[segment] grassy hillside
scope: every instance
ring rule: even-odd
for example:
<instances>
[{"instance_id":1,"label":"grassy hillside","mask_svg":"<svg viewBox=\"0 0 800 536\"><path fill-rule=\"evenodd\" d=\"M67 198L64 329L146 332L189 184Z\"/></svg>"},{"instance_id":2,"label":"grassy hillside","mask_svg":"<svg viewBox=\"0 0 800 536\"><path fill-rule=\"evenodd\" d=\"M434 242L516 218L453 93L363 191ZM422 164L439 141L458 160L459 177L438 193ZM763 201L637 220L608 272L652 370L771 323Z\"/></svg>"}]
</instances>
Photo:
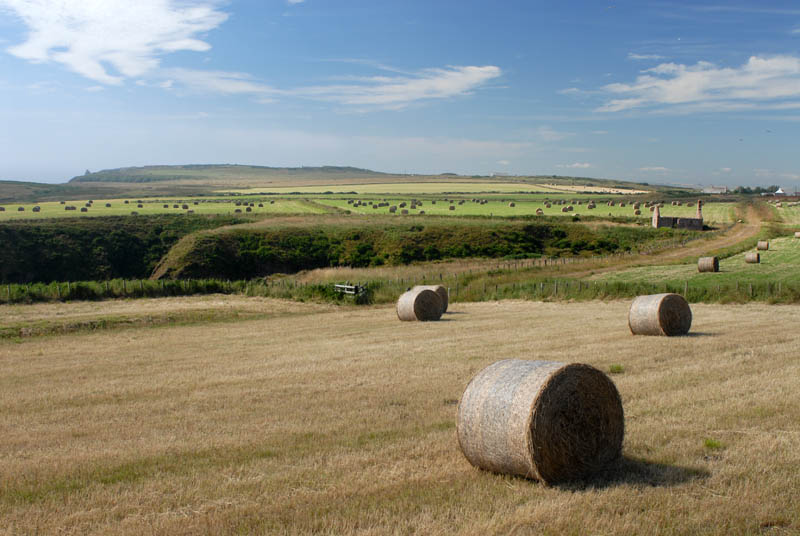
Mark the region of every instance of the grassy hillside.
<instances>
[{"instance_id":1,"label":"grassy hillside","mask_svg":"<svg viewBox=\"0 0 800 536\"><path fill-rule=\"evenodd\" d=\"M402 219L383 217L343 217L337 218L276 221L265 220L257 224L225 228L189 235L176 244L155 270L153 277L245 279L277 273L287 273L332 266L371 266L408 264L413 262L472 257L513 258L604 253L633 249L649 242L694 234L688 231L658 230L645 226L588 226L555 220L537 221L510 221L412 217Z\"/></svg>"}]
</instances>

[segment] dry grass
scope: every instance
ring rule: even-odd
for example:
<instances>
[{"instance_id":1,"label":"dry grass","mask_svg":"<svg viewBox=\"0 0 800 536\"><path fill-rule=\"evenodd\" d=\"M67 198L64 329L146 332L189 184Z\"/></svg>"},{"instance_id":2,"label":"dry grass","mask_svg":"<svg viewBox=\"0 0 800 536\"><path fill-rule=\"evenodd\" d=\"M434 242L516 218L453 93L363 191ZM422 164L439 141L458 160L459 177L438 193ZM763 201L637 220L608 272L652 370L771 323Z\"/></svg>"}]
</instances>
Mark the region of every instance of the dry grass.
<instances>
[{"instance_id":1,"label":"dry grass","mask_svg":"<svg viewBox=\"0 0 800 536\"><path fill-rule=\"evenodd\" d=\"M643 339L629 335L626 318L629 303L491 303L457 304L437 323L398 323L393 307L340 309L234 323L131 329L0 342L0 534L310 534L512 534L782 534L800 531L800 424L800 366L796 354L800 306L694 306L693 337ZM526 480L489 474L473 468L460 454L455 435L455 405L471 375L498 359L511 357L586 362L606 371L614 363L625 370L613 376L626 410L625 460L610 473L587 484L548 488Z\"/></svg>"}]
</instances>

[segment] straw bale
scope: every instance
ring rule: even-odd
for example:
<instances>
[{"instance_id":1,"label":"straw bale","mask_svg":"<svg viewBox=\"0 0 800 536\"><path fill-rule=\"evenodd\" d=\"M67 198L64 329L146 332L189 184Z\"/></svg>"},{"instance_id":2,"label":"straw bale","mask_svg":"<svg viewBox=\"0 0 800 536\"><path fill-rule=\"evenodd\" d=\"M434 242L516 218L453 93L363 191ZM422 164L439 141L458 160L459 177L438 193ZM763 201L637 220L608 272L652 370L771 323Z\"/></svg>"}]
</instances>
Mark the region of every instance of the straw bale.
<instances>
[{"instance_id":1,"label":"straw bale","mask_svg":"<svg viewBox=\"0 0 800 536\"><path fill-rule=\"evenodd\" d=\"M461 451L472 465L489 471L537 479L547 484L583 478L601 469L620 456L624 434L624 414L620 396L612 381L603 373L589 365L509 359L494 363L477 374L466 387L458 407L457 418L457 433Z\"/></svg>"},{"instance_id":2,"label":"straw bale","mask_svg":"<svg viewBox=\"0 0 800 536\"><path fill-rule=\"evenodd\" d=\"M397 303L396 307L398 318L403 321L424 321L439 320L442 313L442 304L441 299L437 293L427 288L422 288L416 287L401 295Z\"/></svg>"},{"instance_id":3,"label":"straw bale","mask_svg":"<svg viewBox=\"0 0 800 536\"><path fill-rule=\"evenodd\" d=\"M702 257L698 259L698 272L719 272L719 262L718 257L714 256L710 257Z\"/></svg>"},{"instance_id":4,"label":"straw bale","mask_svg":"<svg viewBox=\"0 0 800 536\"><path fill-rule=\"evenodd\" d=\"M449 297L448 293L447 288L442 285L420 285L413 288L429 289L437 293L440 298L442 303L442 307L441 311L443 315L447 311L449 303Z\"/></svg>"},{"instance_id":5,"label":"straw bale","mask_svg":"<svg viewBox=\"0 0 800 536\"><path fill-rule=\"evenodd\" d=\"M760 254L757 252L748 252L745 256L745 262L748 263L760 263Z\"/></svg>"},{"instance_id":6,"label":"straw bale","mask_svg":"<svg viewBox=\"0 0 800 536\"><path fill-rule=\"evenodd\" d=\"M757 250L761 250L765 251L769 249L769 241L763 240L757 242Z\"/></svg>"},{"instance_id":7,"label":"straw bale","mask_svg":"<svg viewBox=\"0 0 800 536\"><path fill-rule=\"evenodd\" d=\"M629 310L628 321L629 328L634 335L662 335L667 336L684 335L688 333L691 326L692 316L691 310L685 299L681 295L670 293L639 296L634 299Z\"/></svg>"},{"instance_id":8,"label":"straw bale","mask_svg":"<svg viewBox=\"0 0 800 536\"><path fill-rule=\"evenodd\" d=\"M800 238L800 232L795 232L794 235L795 238Z\"/></svg>"}]
</instances>

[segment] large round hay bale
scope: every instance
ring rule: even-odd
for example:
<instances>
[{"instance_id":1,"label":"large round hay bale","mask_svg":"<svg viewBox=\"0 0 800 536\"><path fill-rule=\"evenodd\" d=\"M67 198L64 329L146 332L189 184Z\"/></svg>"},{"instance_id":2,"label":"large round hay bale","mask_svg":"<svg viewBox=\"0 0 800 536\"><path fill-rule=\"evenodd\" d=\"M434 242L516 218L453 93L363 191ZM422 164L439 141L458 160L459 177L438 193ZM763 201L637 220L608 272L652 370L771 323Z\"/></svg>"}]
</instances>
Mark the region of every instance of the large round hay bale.
<instances>
[{"instance_id":1,"label":"large round hay bale","mask_svg":"<svg viewBox=\"0 0 800 536\"><path fill-rule=\"evenodd\" d=\"M745 256L745 262L748 263L760 263L760 254L757 252L748 252Z\"/></svg>"},{"instance_id":2,"label":"large round hay bale","mask_svg":"<svg viewBox=\"0 0 800 536\"><path fill-rule=\"evenodd\" d=\"M548 483L582 478L602 468L620 456L624 433L624 413L619 393L611 380L599 370L587 365L510 359L496 362L478 373L470 382L462 395L457 414L457 434L461 450L472 465L493 472L533 478Z\"/></svg>"},{"instance_id":3,"label":"large round hay bale","mask_svg":"<svg viewBox=\"0 0 800 536\"><path fill-rule=\"evenodd\" d=\"M719 272L719 262L717 256L712 257L702 257L698 259L698 272Z\"/></svg>"},{"instance_id":4,"label":"large round hay bale","mask_svg":"<svg viewBox=\"0 0 800 536\"><path fill-rule=\"evenodd\" d=\"M796 232L794 234L795 239L796 238L800 238L800 231Z\"/></svg>"},{"instance_id":5,"label":"large round hay bale","mask_svg":"<svg viewBox=\"0 0 800 536\"><path fill-rule=\"evenodd\" d=\"M769 249L769 241L765 240L762 240L757 242L757 250L761 250L765 251Z\"/></svg>"},{"instance_id":6,"label":"large round hay bale","mask_svg":"<svg viewBox=\"0 0 800 536\"><path fill-rule=\"evenodd\" d=\"M681 295L670 293L659 294L639 296L632 303L629 310L628 322L631 332L636 335L663 335L667 336L684 335L690 331L692 316L691 310L686 300Z\"/></svg>"},{"instance_id":7,"label":"large round hay bale","mask_svg":"<svg viewBox=\"0 0 800 536\"><path fill-rule=\"evenodd\" d=\"M447 288L442 285L421 285L413 288L417 288L428 289L434 291L439 296L442 303L442 314L446 312L448 308L449 302L449 297L448 293Z\"/></svg>"},{"instance_id":8,"label":"large round hay bale","mask_svg":"<svg viewBox=\"0 0 800 536\"><path fill-rule=\"evenodd\" d=\"M398 318L403 321L428 321L439 320L442 314L442 304L441 299L437 293L430 289L416 287L401 295L397 303L396 307Z\"/></svg>"}]
</instances>

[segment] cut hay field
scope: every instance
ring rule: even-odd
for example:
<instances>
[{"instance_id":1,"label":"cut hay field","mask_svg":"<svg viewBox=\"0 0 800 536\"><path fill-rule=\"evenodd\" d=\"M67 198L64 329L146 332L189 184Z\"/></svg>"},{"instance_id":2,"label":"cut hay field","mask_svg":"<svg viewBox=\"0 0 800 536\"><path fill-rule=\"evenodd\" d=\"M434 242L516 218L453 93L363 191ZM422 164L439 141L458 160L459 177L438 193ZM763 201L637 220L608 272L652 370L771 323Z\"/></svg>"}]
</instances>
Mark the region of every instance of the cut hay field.
<instances>
[{"instance_id":1,"label":"cut hay field","mask_svg":"<svg viewBox=\"0 0 800 536\"><path fill-rule=\"evenodd\" d=\"M30 219L34 219L115 216L127 216L135 212L140 215L171 214L185 213L190 210L199 215L234 214L237 209L246 214L246 206L236 206L234 200L212 200L200 198L174 198L142 199L141 209L135 199L126 204L124 199L93 199L93 207L87 207L87 212L79 211L89 200L70 201L63 205L58 202L15 204L4 204L5 211L0 212L0 221ZM251 214L321 214L326 212L325 207L299 199L275 199L273 205L268 201L252 201L256 206L252 208ZM76 210L65 210L65 206L75 206ZM39 206L41 210L37 213L32 210L34 206ZM189 209L181 208L185 203ZM18 211L21 206L25 211ZM112 207L106 207L107 202ZM264 207L258 207L259 202Z\"/></svg>"},{"instance_id":2,"label":"cut hay field","mask_svg":"<svg viewBox=\"0 0 800 536\"><path fill-rule=\"evenodd\" d=\"M688 264L639 267L610 272L591 278L610 282L621 281L630 283L645 282L653 283L664 282L675 284L686 281L693 285L705 286L719 284L729 284L737 282L769 282L800 283L800 239L784 237L769 240L769 251L760 251L760 264L747 264L744 259L746 252L719 260L720 271L716 273L699 273L696 263Z\"/></svg>"},{"instance_id":3,"label":"cut hay field","mask_svg":"<svg viewBox=\"0 0 800 536\"><path fill-rule=\"evenodd\" d=\"M459 193L502 193L519 192L605 194L633 194L650 193L644 190L625 189L576 185L536 184L521 180L493 181L453 181L444 182L426 181L381 183L359 183L288 187L266 187L229 190L220 190L224 192L245 194L272 193L284 194L295 193L307 194L328 192L337 193L345 193L354 192L359 195L372 194L436 194Z\"/></svg>"},{"instance_id":4,"label":"cut hay field","mask_svg":"<svg viewBox=\"0 0 800 536\"><path fill-rule=\"evenodd\" d=\"M392 307L318 309L317 305L258 300L255 308L284 314L240 321L116 329L0 341L0 534L510 534L788 534L800 531L800 399L800 365L796 358L799 307L694 305L693 336L672 339L632 337L626 323L628 302L548 303L514 301L458 304L439 323L399 323ZM626 438L621 462L588 483L552 487L473 469L459 452L454 426L456 404L471 376L496 360L508 357L588 362L604 371L623 370L612 376L622 396L626 417ZM81 315L109 315L108 306L132 315L170 307L162 300L140 300L133 306L107 302L88 305ZM16 312L16 321L49 321L58 316L60 303Z\"/></svg>"}]
</instances>

